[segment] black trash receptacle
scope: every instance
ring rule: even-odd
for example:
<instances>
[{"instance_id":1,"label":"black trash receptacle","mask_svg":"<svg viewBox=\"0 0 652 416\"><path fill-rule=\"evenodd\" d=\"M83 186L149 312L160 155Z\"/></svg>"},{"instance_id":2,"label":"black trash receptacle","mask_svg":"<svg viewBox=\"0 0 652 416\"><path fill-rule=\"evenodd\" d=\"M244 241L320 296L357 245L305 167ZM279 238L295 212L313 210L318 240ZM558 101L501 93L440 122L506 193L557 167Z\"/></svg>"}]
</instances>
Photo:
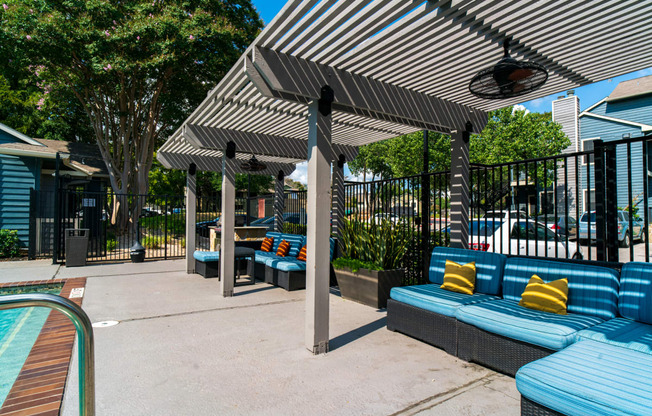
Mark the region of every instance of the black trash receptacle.
<instances>
[{"instance_id":1,"label":"black trash receptacle","mask_svg":"<svg viewBox=\"0 0 652 416\"><path fill-rule=\"evenodd\" d=\"M146 249L141 245L139 241L138 241L131 247L130 251L131 261L134 263L144 262L146 251Z\"/></svg>"},{"instance_id":2,"label":"black trash receptacle","mask_svg":"<svg viewBox=\"0 0 652 416\"><path fill-rule=\"evenodd\" d=\"M65 261L66 267L71 267L86 266L89 238L89 229L65 229Z\"/></svg>"}]
</instances>

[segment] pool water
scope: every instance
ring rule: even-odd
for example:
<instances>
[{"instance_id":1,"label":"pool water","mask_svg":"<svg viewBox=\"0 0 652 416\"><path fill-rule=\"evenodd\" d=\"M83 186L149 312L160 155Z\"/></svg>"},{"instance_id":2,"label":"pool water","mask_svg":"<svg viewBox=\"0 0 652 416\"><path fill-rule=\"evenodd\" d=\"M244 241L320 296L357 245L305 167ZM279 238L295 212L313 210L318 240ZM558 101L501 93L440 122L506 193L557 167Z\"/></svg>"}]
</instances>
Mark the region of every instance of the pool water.
<instances>
[{"instance_id":1,"label":"pool water","mask_svg":"<svg viewBox=\"0 0 652 416\"><path fill-rule=\"evenodd\" d=\"M41 307L0 310L0 408L4 402L28 356L49 314L52 309ZM62 284L57 285L47 285L20 287L4 289L0 289L0 295L23 293L42 293L57 294L61 292Z\"/></svg>"}]
</instances>

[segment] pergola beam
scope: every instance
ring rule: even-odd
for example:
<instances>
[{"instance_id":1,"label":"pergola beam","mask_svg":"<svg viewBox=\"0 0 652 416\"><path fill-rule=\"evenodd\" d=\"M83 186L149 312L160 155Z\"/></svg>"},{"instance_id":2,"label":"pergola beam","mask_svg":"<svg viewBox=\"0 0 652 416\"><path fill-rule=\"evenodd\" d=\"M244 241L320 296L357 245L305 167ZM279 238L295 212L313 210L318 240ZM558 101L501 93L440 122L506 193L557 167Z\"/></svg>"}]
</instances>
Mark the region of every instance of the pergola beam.
<instances>
[{"instance_id":1,"label":"pergola beam","mask_svg":"<svg viewBox=\"0 0 652 416\"><path fill-rule=\"evenodd\" d=\"M252 61L253 67L245 62L245 71L263 95L304 103L320 98L320 88L326 84L335 91L335 98L332 106L333 110L362 115L448 134L459 125L471 120L475 133L479 133L486 124L488 119L484 111L458 104L338 69L306 60L265 48L254 47ZM267 89L255 80L263 79Z\"/></svg>"},{"instance_id":2,"label":"pergola beam","mask_svg":"<svg viewBox=\"0 0 652 416\"><path fill-rule=\"evenodd\" d=\"M157 158L167 169L187 170L191 163L195 163L197 169L203 171L222 172L222 161L221 156L204 156L189 154L184 154L172 152L164 152L158 151ZM290 175L296 168L295 164L287 163L281 163L265 161L267 168L254 174L265 175L277 175L280 170L286 176ZM235 173L252 173L247 171L242 170L236 162L234 168Z\"/></svg>"},{"instance_id":3,"label":"pergola beam","mask_svg":"<svg viewBox=\"0 0 652 416\"><path fill-rule=\"evenodd\" d=\"M197 148L219 150L225 149L229 141L234 141L238 152L287 158L306 159L308 141L281 136L257 133L243 132L243 131L210 127L191 124L186 124L184 131L184 137L189 143ZM352 160L358 155L358 148L354 146L332 144L331 160L337 160L343 154L348 162Z\"/></svg>"}]
</instances>

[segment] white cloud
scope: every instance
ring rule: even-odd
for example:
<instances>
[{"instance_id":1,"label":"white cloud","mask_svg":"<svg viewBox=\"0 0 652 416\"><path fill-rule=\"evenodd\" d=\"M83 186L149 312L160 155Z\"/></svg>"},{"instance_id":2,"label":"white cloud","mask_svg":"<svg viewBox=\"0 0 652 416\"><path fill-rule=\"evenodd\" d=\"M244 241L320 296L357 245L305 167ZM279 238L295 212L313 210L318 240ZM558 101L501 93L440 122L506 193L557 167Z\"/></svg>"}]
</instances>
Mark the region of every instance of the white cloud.
<instances>
[{"instance_id":1,"label":"white cloud","mask_svg":"<svg viewBox=\"0 0 652 416\"><path fill-rule=\"evenodd\" d=\"M307 166L308 168L307 162L303 162L296 165L296 169L290 176L289 174L289 178L293 180L301 183L305 185L307 185Z\"/></svg>"},{"instance_id":2,"label":"white cloud","mask_svg":"<svg viewBox=\"0 0 652 416\"><path fill-rule=\"evenodd\" d=\"M523 111L526 113L524 114L529 114L530 111L523 105L519 104L518 104L513 107L513 113L516 111Z\"/></svg>"}]
</instances>

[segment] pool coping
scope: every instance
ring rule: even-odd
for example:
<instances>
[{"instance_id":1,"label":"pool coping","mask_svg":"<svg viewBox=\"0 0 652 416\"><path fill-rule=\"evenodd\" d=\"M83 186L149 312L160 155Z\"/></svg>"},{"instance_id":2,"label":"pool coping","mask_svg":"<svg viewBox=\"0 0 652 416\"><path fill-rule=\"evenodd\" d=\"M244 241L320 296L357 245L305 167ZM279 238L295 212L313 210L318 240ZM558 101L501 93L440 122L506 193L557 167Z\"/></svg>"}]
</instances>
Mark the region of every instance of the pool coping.
<instances>
[{"instance_id":1,"label":"pool coping","mask_svg":"<svg viewBox=\"0 0 652 416\"><path fill-rule=\"evenodd\" d=\"M29 415L58 415L60 411L76 335L76 331L73 323L61 313L56 311L48 316L20 372L0 410L0 415L6 416ZM32 281L0 284L0 288L64 283L60 296L68 299L73 289L85 287L86 278L70 278ZM69 299L80 307L84 296Z\"/></svg>"}]
</instances>

